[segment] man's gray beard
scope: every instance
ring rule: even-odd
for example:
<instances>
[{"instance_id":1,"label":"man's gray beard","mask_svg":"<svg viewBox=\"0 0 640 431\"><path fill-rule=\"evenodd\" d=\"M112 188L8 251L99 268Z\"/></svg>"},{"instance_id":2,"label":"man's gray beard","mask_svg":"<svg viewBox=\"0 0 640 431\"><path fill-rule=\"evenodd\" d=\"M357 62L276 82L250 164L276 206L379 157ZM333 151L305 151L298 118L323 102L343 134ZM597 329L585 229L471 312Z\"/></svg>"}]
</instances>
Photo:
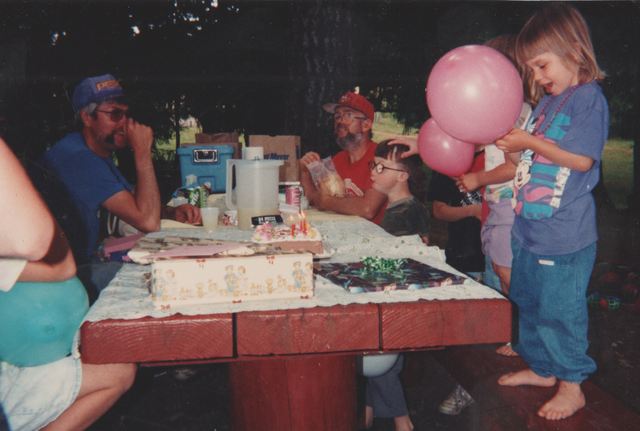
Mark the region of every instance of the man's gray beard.
<instances>
[{"instance_id":1,"label":"man's gray beard","mask_svg":"<svg viewBox=\"0 0 640 431\"><path fill-rule=\"evenodd\" d=\"M352 151L358 149L363 139L363 134L361 131L360 133L354 134L348 133L346 137L336 139L337 144L345 151Z\"/></svg>"}]
</instances>

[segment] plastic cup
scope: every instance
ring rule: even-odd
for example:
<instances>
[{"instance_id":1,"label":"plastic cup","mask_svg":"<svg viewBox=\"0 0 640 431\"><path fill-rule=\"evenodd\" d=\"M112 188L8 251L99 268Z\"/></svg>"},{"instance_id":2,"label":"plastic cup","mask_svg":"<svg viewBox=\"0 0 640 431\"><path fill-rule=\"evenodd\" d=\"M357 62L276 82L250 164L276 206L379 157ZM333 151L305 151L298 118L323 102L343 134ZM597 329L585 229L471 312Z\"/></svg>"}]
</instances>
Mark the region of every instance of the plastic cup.
<instances>
[{"instance_id":1,"label":"plastic cup","mask_svg":"<svg viewBox=\"0 0 640 431\"><path fill-rule=\"evenodd\" d=\"M206 233L212 233L216 232L218 225L219 208L215 207L206 207L200 209L202 217L203 227Z\"/></svg>"},{"instance_id":2,"label":"plastic cup","mask_svg":"<svg viewBox=\"0 0 640 431\"><path fill-rule=\"evenodd\" d=\"M249 160L262 159L264 158L263 147L243 147L242 150L242 159Z\"/></svg>"}]
</instances>

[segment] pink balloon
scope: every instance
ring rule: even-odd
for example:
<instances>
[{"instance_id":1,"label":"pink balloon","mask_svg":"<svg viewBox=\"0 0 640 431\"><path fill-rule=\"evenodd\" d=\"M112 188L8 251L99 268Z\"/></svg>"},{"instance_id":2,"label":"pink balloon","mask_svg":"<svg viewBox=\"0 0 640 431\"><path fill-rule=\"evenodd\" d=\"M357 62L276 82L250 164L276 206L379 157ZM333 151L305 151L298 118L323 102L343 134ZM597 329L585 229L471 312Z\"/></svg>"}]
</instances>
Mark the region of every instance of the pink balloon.
<instances>
[{"instance_id":1,"label":"pink balloon","mask_svg":"<svg viewBox=\"0 0 640 431\"><path fill-rule=\"evenodd\" d=\"M479 144L492 142L506 134L515 124L521 112L523 101L523 91L521 79L515 67L508 58L495 49L479 45L467 45L455 49L444 55L433 68L427 82L427 103L432 116L440 127L448 134L465 142Z\"/></svg>"},{"instance_id":2,"label":"pink balloon","mask_svg":"<svg viewBox=\"0 0 640 431\"><path fill-rule=\"evenodd\" d=\"M475 151L475 145L461 141L445 133L436 123L433 118L429 118L422 126L418 134L418 147L419 153L424 163L432 169L447 176L458 176L468 172L472 165Z\"/></svg>"}]
</instances>

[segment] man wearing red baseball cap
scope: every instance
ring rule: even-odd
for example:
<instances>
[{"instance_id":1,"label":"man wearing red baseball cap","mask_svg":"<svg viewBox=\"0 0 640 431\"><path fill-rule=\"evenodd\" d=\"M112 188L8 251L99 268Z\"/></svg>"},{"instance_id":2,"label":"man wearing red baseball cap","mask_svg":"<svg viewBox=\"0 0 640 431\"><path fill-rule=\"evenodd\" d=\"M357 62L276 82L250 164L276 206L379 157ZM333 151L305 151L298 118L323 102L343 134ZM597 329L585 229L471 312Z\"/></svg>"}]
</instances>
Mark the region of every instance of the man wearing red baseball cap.
<instances>
[{"instance_id":1,"label":"man wearing red baseball cap","mask_svg":"<svg viewBox=\"0 0 640 431\"><path fill-rule=\"evenodd\" d=\"M371 187L371 172L367 164L373 160L377 144L371 140L374 115L373 105L364 97L358 94L347 92L335 103L325 104L322 109L334 115L334 133L337 143L343 150L332 158L338 173L344 181L346 196L342 197L333 196L322 182L314 183L308 165L316 161L321 162L321 158L316 152L309 152L300 159L301 173L301 182L305 195L316 208L330 210L341 214L354 215L365 218L379 225L387 203L387 196Z\"/></svg>"}]
</instances>

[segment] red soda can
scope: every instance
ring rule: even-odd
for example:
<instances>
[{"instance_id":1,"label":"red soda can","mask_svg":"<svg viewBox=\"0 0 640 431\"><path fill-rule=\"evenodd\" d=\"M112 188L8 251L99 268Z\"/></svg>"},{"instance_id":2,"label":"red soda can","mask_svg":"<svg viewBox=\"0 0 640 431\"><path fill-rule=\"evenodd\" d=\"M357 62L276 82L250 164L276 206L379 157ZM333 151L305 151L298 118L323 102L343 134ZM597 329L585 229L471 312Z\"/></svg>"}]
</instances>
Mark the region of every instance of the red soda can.
<instances>
[{"instance_id":1,"label":"red soda can","mask_svg":"<svg viewBox=\"0 0 640 431\"><path fill-rule=\"evenodd\" d=\"M292 186L285 189L285 194L286 204L291 205L293 205L299 208L300 206L300 198L301 194L300 192L300 188L296 186Z\"/></svg>"}]
</instances>

